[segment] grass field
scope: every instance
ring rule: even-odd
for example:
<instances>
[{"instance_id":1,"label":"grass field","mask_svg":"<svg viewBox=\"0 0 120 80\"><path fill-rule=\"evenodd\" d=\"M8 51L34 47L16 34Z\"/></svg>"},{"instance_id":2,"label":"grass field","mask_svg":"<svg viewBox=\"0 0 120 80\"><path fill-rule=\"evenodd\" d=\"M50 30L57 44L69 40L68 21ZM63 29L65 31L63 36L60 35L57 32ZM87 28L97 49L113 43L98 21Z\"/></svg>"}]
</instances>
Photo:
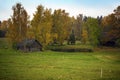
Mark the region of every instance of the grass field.
<instances>
[{"instance_id":1,"label":"grass field","mask_svg":"<svg viewBox=\"0 0 120 80\"><path fill-rule=\"evenodd\" d=\"M115 49L111 48L106 48L102 49L97 49L93 52L70 52L72 53L64 52L56 52L50 51L38 52L24 53L17 51L16 51L9 49L0 49L0 80L120 80L120 49L118 48Z\"/></svg>"}]
</instances>

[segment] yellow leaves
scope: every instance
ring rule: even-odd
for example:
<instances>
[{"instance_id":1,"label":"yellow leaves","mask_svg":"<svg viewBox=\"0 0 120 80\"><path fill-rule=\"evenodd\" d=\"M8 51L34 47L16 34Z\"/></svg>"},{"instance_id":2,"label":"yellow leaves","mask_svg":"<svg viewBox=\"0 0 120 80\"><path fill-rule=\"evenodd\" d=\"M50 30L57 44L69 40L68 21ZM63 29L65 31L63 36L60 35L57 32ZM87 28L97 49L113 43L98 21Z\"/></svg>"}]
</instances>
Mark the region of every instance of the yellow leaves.
<instances>
[{"instance_id":1,"label":"yellow leaves","mask_svg":"<svg viewBox=\"0 0 120 80\"><path fill-rule=\"evenodd\" d=\"M57 39L58 38L58 34L56 33L52 33L51 37L53 38L51 39Z\"/></svg>"},{"instance_id":2,"label":"yellow leaves","mask_svg":"<svg viewBox=\"0 0 120 80\"><path fill-rule=\"evenodd\" d=\"M7 30L8 26L8 21L6 21L4 20L1 24L0 29L3 30Z\"/></svg>"},{"instance_id":3,"label":"yellow leaves","mask_svg":"<svg viewBox=\"0 0 120 80\"><path fill-rule=\"evenodd\" d=\"M84 44L87 42L88 38L88 33L86 29L83 29L82 34L82 40Z\"/></svg>"},{"instance_id":4,"label":"yellow leaves","mask_svg":"<svg viewBox=\"0 0 120 80\"><path fill-rule=\"evenodd\" d=\"M27 38L30 39L35 39L34 33L33 33L31 29L28 29L27 32Z\"/></svg>"},{"instance_id":5,"label":"yellow leaves","mask_svg":"<svg viewBox=\"0 0 120 80\"><path fill-rule=\"evenodd\" d=\"M34 17L31 23L33 32L34 34L35 39L37 39L41 44L42 42L43 47L44 47L49 44L52 39L51 40L51 35L52 21L51 9L43 9L45 8L41 5L40 4L37 8L36 14L34 14Z\"/></svg>"},{"instance_id":6,"label":"yellow leaves","mask_svg":"<svg viewBox=\"0 0 120 80\"><path fill-rule=\"evenodd\" d=\"M51 34L50 33L46 33L46 45L50 42L52 41L51 36Z\"/></svg>"},{"instance_id":7,"label":"yellow leaves","mask_svg":"<svg viewBox=\"0 0 120 80\"><path fill-rule=\"evenodd\" d=\"M7 37L9 38L9 41L10 39L13 44L19 42L23 40L27 37L26 34L27 34L28 20L28 15L26 11L23 6L19 3L18 3L14 6L13 7L13 14L11 18L11 19L8 20L8 25L9 29L8 27Z\"/></svg>"},{"instance_id":8,"label":"yellow leaves","mask_svg":"<svg viewBox=\"0 0 120 80\"><path fill-rule=\"evenodd\" d=\"M69 24L70 26L69 22L70 24L70 19L68 15L69 14L64 11L66 10L57 9L59 10L55 10L53 14L53 23L52 32L53 34L57 34L58 35L57 40L58 43L61 44L63 43L66 38L69 34L68 35L69 31ZM52 39L55 40L57 39ZM54 37L53 36L53 38L54 38Z\"/></svg>"}]
</instances>

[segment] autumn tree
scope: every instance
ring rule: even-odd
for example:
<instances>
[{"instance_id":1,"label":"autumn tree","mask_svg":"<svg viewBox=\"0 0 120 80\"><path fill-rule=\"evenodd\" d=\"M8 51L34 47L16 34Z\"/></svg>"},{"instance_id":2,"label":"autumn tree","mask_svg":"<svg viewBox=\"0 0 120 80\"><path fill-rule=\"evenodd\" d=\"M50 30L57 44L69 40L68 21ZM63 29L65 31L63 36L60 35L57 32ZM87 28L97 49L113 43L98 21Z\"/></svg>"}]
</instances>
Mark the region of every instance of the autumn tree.
<instances>
[{"instance_id":1,"label":"autumn tree","mask_svg":"<svg viewBox=\"0 0 120 80\"><path fill-rule=\"evenodd\" d=\"M82 35L82 31L83 21L83 15L81 14L80 13L77 17L76 21L75 19L75 24L74 28L75 32L75 37L76 35L77 40L81 40Z\"/></svg>"},{"instance_id":2,"label":"autumn tree","mask_svg":"<svg viewBox=\"0 0 120 80\"><path fill-rule=\"evenodd\" d=\"M111 14L103 18L102 23L103 27L102 28L102 36L101 40L103 44L109 41L113 41L118 43L119 45L120 41L120 6L118 6L117 9L114 10L114 13Z\"/></svg>"},{"instance_id":3,"label":"autumn tree","mask_svg":"<svg viewBox=\"0 0 120 80\"><path fill-rule=\"evenodd\" d=\"M27 37L26 36L26 35L28 23L28 19L29 17L26 11L22 5L20 4L22 3L17 3L16 5L12 7L13 13L12 17L10 17L12 18L8 20L9 27L8 25L9 28L7 34L7 36L12 43L15 44L18 42L19 42Z\"/></svg>"},{"instance_id":4,"label":"autumn tree","mask_svg":"<svg viewBox=\"0 0 120 80\"><path fill-rule=\"evenodd\" d=\"M1 29L1 24L2 22L0 20L0 27Z\"/></svg>"},{"instance_id":5,"label":"autumn tree","mask_svg":"<svg viewBox=\"0 0 120 80\"><path fill-rule=\"evenodd\" d=\"M115 16L119 21L120 19L120 6L118 6L114 11Z\"/></svg>"},{"instance_id":6,"label":"autumn tree","mask_svg":"<svg viewBox=\"0 0 120 80\"><path fill-rule=\"evenodd\" d=\"M57 41L60 45L62 45L65 39L68 38L69 34L69 30L70 20L68 13L65 12L65 10L57 9L59 10L55 10L53 14L53 21L52 34L56 36L53 38L53 41Z\"/></svg>"},{"instance_id":7,"label":"autumn tree","mask_svg":"<svg viewBox=\"0 0 120 80\"><path fill-rule=\"evenodd\" d=\"M0 29L4 31L7 31L8 25L8 21L6 20L2 21L1 24Z\"/></svg>"},{"instance_id":8,"label":"autumn tree","mask_svg":"<svg viewBox=\"0 0 120 80\"><path fill-rule=\"evenodd\" d=\"M51 41L51 34L52 22L52 18L51 9L43 9L45 8L41 5L40 4L37 8L37 11L36 11L32 20L31 23L33 35L33 39L34 38L41 42L43 46L44 47L50 43Z\"/></svg>"},{"instance_id":9,"label":"autumn tree","mask_svg":"<svg viewBox=\"0 0 120 80\"><path fill-rule=\"evenodd\" d=\"M6 35L4 34L6 34L8 27L7 29L8 25L8 23L5 19L2 23L0 20L0 37L5 37Z\"/></svg>"},{"instance_id":10,"label":"autumn tree","mask_svg":"<svg viewBox=\"0 0 120 80\"><path fill-rule=\"evenodd\" d=\"M1 26L2 22L0 20L0 31L2 27Z\"/></svg>"},{"instance_id":11,"label":"autumn tree","mask_svg":"<svg viewBox=\"0 0 120 80\"><path fill-rule=\"evenodd\" d=\"M44 7L41 5L40 4L37 8L37 10L34 15L33 13L33 17L34 16L31 22L31 25L33 34L33 38L37 39L38 41L39 37L39 31L40 33L39 26L39 22L40 24L42 20L42 16L44 11Z\"/></svg>"},{"instance_id":12,"label":"autumn tree","mask_svg":"<svg viewBox=\"0 0 120 80\"><path fill-rule=\"evenodd\" d=\"M81 41L84 43L82 44L86 44L88 40L88 32L86 28L83 28L82 31L82 36Z\"/></svg>"}]
</instances>

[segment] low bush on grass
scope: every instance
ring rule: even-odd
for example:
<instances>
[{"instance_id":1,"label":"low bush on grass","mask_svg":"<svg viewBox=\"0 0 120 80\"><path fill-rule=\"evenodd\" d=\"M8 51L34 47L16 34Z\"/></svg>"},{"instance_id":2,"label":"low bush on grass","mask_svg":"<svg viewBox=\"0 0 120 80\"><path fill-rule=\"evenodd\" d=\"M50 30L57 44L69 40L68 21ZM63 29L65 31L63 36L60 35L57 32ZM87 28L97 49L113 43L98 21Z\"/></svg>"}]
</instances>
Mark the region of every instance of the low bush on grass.
<instances>
[{"instance_id":1,"label":"low bush on grass","mask_svg":"<svg viewBox=\"0 0 120 80\"><path fill-rule=\"evenodd\" d=\"M85 47L87 48L83 47L71 46L53 46L48 48L53 51L64 52L93 52L93 50L94 49L90 48Z\"/></svg>"},{"instance_id":2,"label":"low bush on grass","mask_svg":"<svg viewBox=\"0 0 120 80\"><path fill-rule=\"evenodd\" d=\"M54 51L65 52L93 52L93 50L92 49L80 48L82 49L74 48L57 48L53 49L50 50Z\"/></svg>"}]
</instances>

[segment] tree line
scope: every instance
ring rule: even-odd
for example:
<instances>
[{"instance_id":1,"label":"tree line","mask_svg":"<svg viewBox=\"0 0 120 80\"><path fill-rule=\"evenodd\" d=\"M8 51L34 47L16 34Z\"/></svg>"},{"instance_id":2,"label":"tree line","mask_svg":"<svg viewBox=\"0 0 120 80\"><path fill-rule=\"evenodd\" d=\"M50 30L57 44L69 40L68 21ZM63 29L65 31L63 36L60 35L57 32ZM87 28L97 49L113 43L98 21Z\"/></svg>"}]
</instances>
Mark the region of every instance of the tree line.
<instances>
[{"instance_id":1,"label":"tree line","mask_svg":"<svg viewBox=\"0 0 120 80\"><path fill-rule=\"evenodd\" d=\"M71 17L69 15L65 10L60 9L54 10L53 14L52 11L52 9L46 8L44 6L40 5L38 5L34 14L33 15L33 19L31 20L29 20L29 16L27 12L24 8L21 3L15 3L17 4L12 7L13 12L12 16L6 21L0 21L0 30L2 30L6 31L6 36L8 39L12 44L13 45L15 45L23 40L28 39L34 39L38 40L45 48L48 45L52 45L56 44L63 45L64 41L68 41L68 44L75 44L76 39L77 40L84 44L90 44L94 46L104 45L105 44L110 41L114 41L116 43L120 45L120 6L116 7L118 8L113 11L115 12L105 17L99 16L96 18L84 16L81 14L78 15L77 18Z\"/></svg>"}]
</instances>

